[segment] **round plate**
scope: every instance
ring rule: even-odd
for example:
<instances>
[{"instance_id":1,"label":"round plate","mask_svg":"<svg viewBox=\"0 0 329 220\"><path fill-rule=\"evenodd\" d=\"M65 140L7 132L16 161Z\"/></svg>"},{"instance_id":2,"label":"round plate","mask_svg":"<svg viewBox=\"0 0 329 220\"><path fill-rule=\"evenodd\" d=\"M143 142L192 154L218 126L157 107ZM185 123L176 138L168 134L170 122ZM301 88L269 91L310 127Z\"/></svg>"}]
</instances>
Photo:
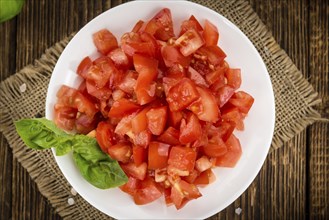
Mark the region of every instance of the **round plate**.
<instances>
[{"instance_id":1,"label":"round plate","mask_svg":"<svg viewBox=\"0 0 329 220\"><path fill-rule=\"evenodd\" d=\"M259 172L268 152L271 142L274 129L275 114L274 97L271 82L266 67L256 49L246 36L233 24L223 16L205 7L186 1L133 1L108 10L92 20L77 33L67 46L61 55L55 67L50 82L46 102L46 118L53 119L53 108L56 101L56 93L62 84L74 87L78 86L81 80L75 72L81 60L88 55L94 58L98 55L92 40L92 34L103 28L107 28L120 39L121 34L130 31L138 19L147 20L154 16L156 12L165 7L169 8L172 13L176 34L182 21L189 18L193 14L203 25L205 18L217 26L220 33L219 45L227 55L226 61L234 68L241 68L242 74L242 84L241 89L252 95L256 100L245 121L245 130L241 132L235 132L241 143L243 152L242 156L235 168L218 168L214 169L217 178L215 182L205 187L200 189L203 196L190 202L180 210L176 210L174 206L167 207L163 198L149 204L141 206L135 205L131 197L117 188L105 190L95 188L83 178L76 167L70 154L65 156L55 157L59 167L68 181L81 196L92 205L109 216L120 219L134 219L138 218L145 219L204 219L217 213L226 207L239 197L247 188Z\"/></svg>"}]
</instances>

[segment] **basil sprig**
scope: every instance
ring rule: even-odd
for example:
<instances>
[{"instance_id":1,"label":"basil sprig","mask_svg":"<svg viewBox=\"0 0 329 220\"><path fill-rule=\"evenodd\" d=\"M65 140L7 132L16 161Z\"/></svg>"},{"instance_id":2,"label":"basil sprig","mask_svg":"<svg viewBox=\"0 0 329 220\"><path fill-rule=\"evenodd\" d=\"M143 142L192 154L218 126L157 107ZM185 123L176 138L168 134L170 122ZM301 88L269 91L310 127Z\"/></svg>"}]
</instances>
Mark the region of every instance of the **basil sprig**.
<instances>
[{"instance_id":1,"label":"basil sprig","mask_svg":"<svg viewBox=\"0 0 329 220\"><path fill-rule=\"evenodd\" d=\"M15 122L16 130L26 145L32 149L41 150L52 148L55 148L56 154L58 156L64 155L72 151L73 151L73 158L82 175L86 180L97 188L104 189L115 187L122 185L128 181L127 177L116 160L114 160L106 154L102 152L95 138L93 138L83 135L75 135L69 134L58 128L56 126L53 122L44 118L37 118L33 119L23 119Z\"/></svg>"}]
</instances>

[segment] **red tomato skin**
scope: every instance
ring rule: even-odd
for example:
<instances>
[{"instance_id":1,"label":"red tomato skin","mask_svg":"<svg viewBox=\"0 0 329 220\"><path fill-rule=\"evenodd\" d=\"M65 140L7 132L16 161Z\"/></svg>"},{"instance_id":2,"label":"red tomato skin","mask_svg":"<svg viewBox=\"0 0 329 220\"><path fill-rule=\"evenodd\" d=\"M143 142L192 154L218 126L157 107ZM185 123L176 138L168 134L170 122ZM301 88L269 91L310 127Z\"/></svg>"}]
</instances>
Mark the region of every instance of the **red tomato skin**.
<instances>
[{"instance_id":1,"label":"red tomato skin","mask_svg":"<svg viewBox=\"0 0 329 220\"><path fill-rule=\"evenodd\" d=\"M198 32L202 32L203 30L203 29L198 20L192 15L191 16L188 20L183 21L181 25L181 30L179 36L180 36L186 32L186 31L190 29L194 29L198 31Z\"/></svg>"},{"instance_id":2,"label":"red tomato skin","mask_svg":"<svg viewBox=\"0 0 329 220\"><path fill-rule=\"evenodd\" d=\"M135 145L134 144L132 148L133 152L133 160L136 166L138 166L142 164L144 162L146 162L147 155L147 151L144 147Z\"/></svg>"},{"instance_id":3,"label":"red tomato skin","mask_svg":"<svg viewBox=\"0 0 329 220\"><path fill-rule=\"evenodd\" d=\"M194 168L197 152L192 149L187 147L179 146L173 146L170 151L169 155L168 164L172 166L174 168L183 171L192 172Z\"/></svg>"},{"instance_id":4,"label":"red tomato skin","mask_svg":"<svg viewBox=\"0 0 329 220\"><path fill-rule=\"evenodd\" d=\"M203 36L205 40L205 44L206 46L217 45L218 39L219 39L219 35L217 27L208 20L205 20L205 25L204 27Z\"/></svg>"},{"instance_id":5,"label":"red tomato skin","mask_svg":"<svg viewBox=\"0 0 329 220\"><path fill-rule=\"evenodd\" d=\"M169 105L170 110L173 111L179 111L184 109L185 108L194 101L199 98L199 94L194 83L194 82L187 78L184 78L177 83L177 84L170 88L170 89L166 98L167 101Z\"/></svg>"},{"instance_id":6,"label":"red tomato skin","mask_svg":"<svg viewBox=\"0 0 329 220\"><path fill-rule=\"evenodd\" d=\"M162 142L165 143L172 145L178 145L180 144L179 139L179 131L176 129L172 127L168 127L166 131L165 131L159 136L157 140Z\"/></svg>"},{"instance_id":7,"label":"red tomato skin","mask_svg":"<svg viewBox=\"0 0 329 220\"><path fill-rule=\"evenodd\" d=\"M128 182L123 185L119 186L119 187L122 191L127 193L128 194L132 196L134 196L137 190L140 186L140 180L137 179L133 177L128 177Z\"/></svg>"},{"instance_id":8,"label":"red tomato skin","mask_svg":"<svg viewBox=\"0 0 329 220\"><path fill-rule=\"evenodd\" d=\"M220 108L222 108L229 100L233 95L235 90L234 88L228 85L225 85L217 90L216 94L217 98L217 103Z\"/></svg>"},{"instance_id":9,"label":"red tomato skin","mask_svg":"<svg viewBox=\"0 0 329 220\"><path fill-rule=\"evenodd\" d=\"M92 65L92 61L89 56L86 56L80 63L78 67L76 73L77 71L77 74L86 79L86 75L88 70Z\"/></svg>"},{"instance_id":10,"label":"red tomato skin","mask_svg":"<svg viewBox=\"0 0 329 220\"><path fill-rule=\"evenodd\" d=\"M175 43L176 44L180 46L180 52L186 57L192 54L196 51L205 44L203 37L194 29L189 29L177 39Z\"/></svg>"},{"instance_id":11,"label":"red tomato skin","mask_svg":"<svg viewBox=\"0 0 329 220\"><path fill-rule=\"evenodd\" d=\"M230 85L232 87L236 90L236 89L240 88L241 84L241 70L239 69L230 69L226 72L227 84L228 85Z\"/></svg>"},{"instance_id":12,"label":"red tomato skin","mask_svg":"<svg viewBox=\"0 0 329 220\"><path fill-rule=\"evenodd\" d=\"M138 110L139 108L140 110L140 106L129 100L124 98L123 97L122 99L115 101L112 106L109 112L109 117L121 118Z\"/></svg>"},{"instance_id":13,"label":"red tomato skin","mask_svg":"<svg viewBox=\"0 0 329 220\"><path fill-rule=\"evenodd\" d=\"M168 158L169 154L170 146L169 144L165 144L160 142L150 142L149 146L148 147L148 169L153 169L153 170L157 169L161 169L166 167L168 162Z\"/></svg>"},{"instance_id":14,"label":"red tomato skin","mask_svg":"<svg viewBox=\"0 0 329 220\"><path fill-rule=\"evenodd\" d=\"M202 135L202 128L198 118L192 113L191 112L188 116L186 121L183 119L181 122L180 129L180 133L179 140L182 144L186 144L191 143L199 139Z\"/></svg>"},{"instance_id":15,"label":"red tomato skin","mask_svg":"<svg viewBox=\"0 0 329 220\"><path fill-rule=\"evenodd\" d=\"M78 133L81 134L88 134L88 133L96 128L98 120L97 119L97 115L96 115L93 117L89 117L88 115L81 113L78 115L77 116L75 122L75 126Z\"/></svg>"},{"instance_id":16,"label":"red tomato skin","mask_svg":"<svg viewBox=\"0 0 329 220\"><path fill-rule=\"evenodd\" d=\"M121 163L120 165L121 167L127 175L135 178L139 180L144 180L146 176L147 170L147 163L143 163L138 166L134 165L136 164L132 162L124 164Z\"/></svg>"},{"instance_id":17,"label":"red tomato skin","mask_svg":"<svg viewBox=\"0 0 329 220\"><path fill-rule=\"evenodd\" d=\"M75 127L75 126L77 111L75 108L65 106L61 106L55 105L54 110L54 121L57 126L67 131L72 131Z\"/></svg>"},{"instance_id":18,"label":"red tomato skin","mask_svg":"<svg viewBox=\"0 0 329 220\"><path fill-rule=\"evenodd\" d=\"M183 67L188 67L190 63L191 59L191 57L189 56L185 57L187 56L182 55L178 48L174 46L168 45L166 45L161 48L161 54L164 60L166 67L171 67L177 64L181 65Z\"/></svg>"},{"instance_id":19,"label":"red tomato skin","mask_svg":"<svg viewBox=\"0 0 329 220\"><path fill-rule=\"evenodd\" d=\"M252 106L254 102L254 98L250 95L247 93L243 91L238 91L229 99L229 103L237 107L241 113L248 114L248 113Z\"/></svg>"},{"instance_id":20,"label":"red tomato skin","mask_svg":"<svg viewBox=\"0 0 329 220\"><path fill-rule=\"evenodd\" d=\"M104 55L105 55L113 49L118 47L118 43L116 38L110 31L106 29L103 29L93 34L93 41L98 51Z\"/></svg>"},{"instance_id":21,"label":"red tomato skin","mask_svg":"<svg viewBox=\"0 0 329 220\"><path fill-rule=\"evenodd\" d=\"M154 135L160 135L164 130L166 124L167 118L167 107L165 106L161 106L163 107L152 108L146 113L147 121L148 128L150 132Z\"/></svg>"},{"instance_id":22,"label":"red tomato skin","mask_svg":"<svg viewBox=\"0 0 329 220\"><path fill-rule=\"evenodd\" d=\"M109 146L107 150L108 150L108 153L112 159L116 160L123 163L126 163L130 161L130 158L132 154L132 147L127 143L117 143L117 144Z\"/></svg>"},{"instance_id":23,"label":"red tomato skin","mask_svg":"<svg viewBox=\"0 0 329 220\"><path fill-rule=\"evenodd\" d=\"M133 196L135 204L140 205L142 205L147 204L156 200L162 196L162 192L161 191L153 179L153 178L148 177L143 181L141 181L139 188L138 188Z\"/></svg>"},{"instance_id":24,"label":"red tomato skin","mask_svg":"<svg viewBox=\"0 0 329 220\"><path fill-rule=\"evenodd\" d=\"M96 139L99 145L103 152L108 153L108 148L116 143L113 127L110 123L103 121L99 122L96 129Z\"/></svg>"},{"instance_id":25,"label":"red tomato skin","mask_svg":"<svg viewBox=\"0 0 329 220\"><path fill-rule=\"evenodd\" d=\"M216 158L216 166L225 167L229 167L231 168L235 166L239 160L242 154L242 151L239 139L234 136L234 134L232 134L225 143L227 147L228 150L227 153L221 156Z\"/></svg>"}]
</instances>

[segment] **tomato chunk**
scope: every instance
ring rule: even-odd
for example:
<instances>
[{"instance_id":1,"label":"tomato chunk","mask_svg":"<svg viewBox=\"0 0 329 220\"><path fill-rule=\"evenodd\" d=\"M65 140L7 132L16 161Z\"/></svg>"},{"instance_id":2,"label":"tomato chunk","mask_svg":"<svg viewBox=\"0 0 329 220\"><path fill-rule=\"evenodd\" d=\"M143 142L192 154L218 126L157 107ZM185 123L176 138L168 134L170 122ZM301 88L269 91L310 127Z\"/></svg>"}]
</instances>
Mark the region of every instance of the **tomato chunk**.
<instances>
[{"instance_id":1,"label":"tomato chunk","mask_svg":"<svg viewBox=\"0 0 329 220\"><path fill-rule=\"evenodd\" d=\"M190 148L181 146L175 146L171 148L169 155L168 164L169 164L168 169L168 174L170 171L173 175L174 174L182 176L186 176L189 175L189 172L193 171L196 159L196 151Z\"/></svg>"},{"instance_id":2,"label":"tomato chunk","mask_svg":"<svg viewBox=\"0 0 329 220\"><path fill-rule=\"evenodd\" d=\"M162 107L152 108L146 113L147 121L148 128L152 134L156 135L160 135L163 131L165 127L167 119L167 107L165 106Z\"/></svg>"},{"instance_id":3,"label":"tomato chunk","mask_svg":"<svg viewBox=\"0 0 329 220\"><path fill-rule=\"evenodd\" d=\"M158 169L165 168L167 165L168 158L169 154L170 146L171 145L158 142L152 142L149 144L148 151L148 169Z\"/></svg>"},{"instance_id":4,"label":"tomato chunk","mask_svg":"<svg viewBox=\"0 0 329 220\"><path fill-rule=\"evenodd\" d=\"M202 129L198 118L192 113L187 117L187 120L183 119L181 122L180 129L180 133L179 140L182 144L186 144L191 143L195 141L201 137L202 133Z\"/></svg>"},{"instance_id":5,"label":"tomato chunk","mask_svg":"<svg viewBox=\"0 0 329 220\"><path fill-rule=\"evenodd\" d=\"M203 36L205 40L205 44L206 46L217 45L218 40L219 36L219 34L216 26L209 21L207 20L205 20L205 24L204 29Z\"/></svg>"},{"instance_id":6,"label":"tomato chunk","mask_svg":"<svg viewBox=\"0 0 329 220\"><path fill-rule=\"evenodd\" d=\"M194 29L188 29L187 31L176 40L175 44L180 46L180 51L184 56L188 56L192 54L196 51L202 46L205 44L203 37Z\"/></svg>"},{"instance_id":7,"label":"tomato chunk","mask_svg":"<svg viewBox=\"0 0 329 220\"><path fill-rule=\"evenodd\" d=\"M234 134L232 134L225 143L227 147L227 153L221 156L216 158L216 166L229 167L234 167L240 158L242 153L242 151L239 139L234 136Z\"/></svg>"},{"instance_id":8,"label":"tomato chunk","mask_svg":"<svg viewBox=\"0 0 329 220\"><path fill-rule=\"evenodd\" d=\"M113 49L118 47L118 43L116 38L110 31L106 29L103 29L93 34L93 41L98 51L104 55L105 55Z\"/></svg>"},{"instance_id":9,"label":"tomato chunk","mask_svg":"<svg viewBox=\"0 0 329 220\"><path fill-rule=\"evenodd\" d=\"M116 101L115 101L112 106L109 113L109 117L117 117L119 118L131 113L141 108L140 107L140 106L131 101L128 100L124 98L121 99Z\"/></svg>"},{"instance_id":10,"label":"tomato chunk","mask_svg":"<svg viewBox=\"0 0 329 220\"><path fill-rule=\"evenodd\" d=\"M98 124L96 131L96 138L98 143L103 151L103 152L108 153L108 148L116 143L115 139L113 126L111 124L104 121L103 121L99 123Z\"/></svg>"}]
</instances>

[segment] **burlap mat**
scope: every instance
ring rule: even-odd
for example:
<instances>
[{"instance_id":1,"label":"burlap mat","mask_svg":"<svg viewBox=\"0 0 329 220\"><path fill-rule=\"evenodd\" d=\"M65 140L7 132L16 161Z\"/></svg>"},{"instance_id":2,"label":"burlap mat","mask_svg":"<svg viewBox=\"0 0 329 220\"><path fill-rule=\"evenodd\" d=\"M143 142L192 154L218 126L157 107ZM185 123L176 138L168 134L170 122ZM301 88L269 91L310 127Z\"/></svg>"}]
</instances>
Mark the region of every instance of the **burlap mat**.
<instances>
[{"instance_id":1,"label":"burlap mat","mask_svg":"<svg viewBox=\"0 0 329 220\"><path fill-rule=\"evenodd\" d=\"M70 219L109 219L106 215L94 208L78 195L74 196L71 193L71 188L59 169L55 161L51 151L34 151L26 148L15 131L13 121L23 118L27 118L44 115L46 92L50 77L57 60L70 38L68 37L47 50L43 56L31 65L27 66L0 84L0 108L1 112L0 125L0 131L4 134L13 150L13 154L27 171L37 184L40 191L50 202L56 210L62 217ZM203 4L223 15L237 25L251 40L264 60L270 74L275 95L276 109L276 125L271 150L277 149L285 142L304 129L308 125L320 119L320 114L311 107L320 103L316 93L291 60L275 41L264 25L248 3L242 0L236 1L225 0L217 1L207 1L195 0L198 4ZM74 198L74 205L68 205L68 198ZM27 87L24 92L24 83Z\"/></svg>"}]
</instances>

